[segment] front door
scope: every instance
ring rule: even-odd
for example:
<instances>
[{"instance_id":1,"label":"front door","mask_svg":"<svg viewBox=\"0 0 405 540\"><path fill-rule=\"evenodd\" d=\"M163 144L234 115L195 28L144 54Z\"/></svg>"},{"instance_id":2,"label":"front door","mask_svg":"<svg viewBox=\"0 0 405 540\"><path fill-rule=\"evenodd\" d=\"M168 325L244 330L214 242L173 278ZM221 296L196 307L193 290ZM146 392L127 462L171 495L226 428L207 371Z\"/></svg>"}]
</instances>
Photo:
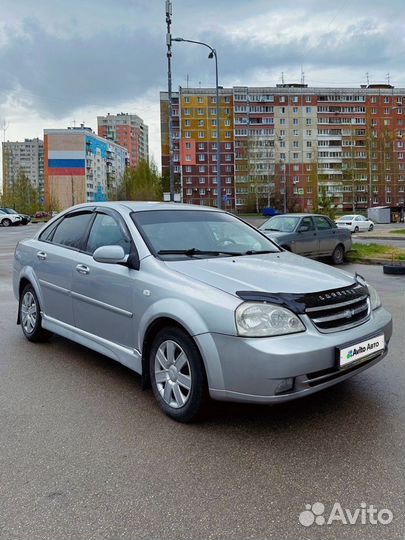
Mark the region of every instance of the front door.
<instances>
[{"instance_id":1,"label":"front door","mask_svg":"<svg viewBox=\"0 0 405 540\"><path fill-rule=\"evenodd\" d=\"M105 210L98 212L91 228L85 248L75 259L75 267L73 271L72 290L72 298L74 318L76 327L115 344L129 348L135 348L136 332L134 325L133 311L135 291L134 284L137 272L119 264L112 264L96 262L91 256L97 248L106 245L121 245L124 249L125 253L129 255L131 248L131 241L121 217Z\"/></svg>"},{"instance_id":2,"label":"front door","mask_svg":"<svg viewBox=\"0 0 405 540\"><path fill-rule=\"evenodd\" d=\"M308 216L303 218L297 228L298 233L294 245L294 252L300 255L311 255L315 256L318 254L319 244L319 240L315 226L312 217ZM307 229L299 232L301 227Z\"/></svg>"}]
</instances>

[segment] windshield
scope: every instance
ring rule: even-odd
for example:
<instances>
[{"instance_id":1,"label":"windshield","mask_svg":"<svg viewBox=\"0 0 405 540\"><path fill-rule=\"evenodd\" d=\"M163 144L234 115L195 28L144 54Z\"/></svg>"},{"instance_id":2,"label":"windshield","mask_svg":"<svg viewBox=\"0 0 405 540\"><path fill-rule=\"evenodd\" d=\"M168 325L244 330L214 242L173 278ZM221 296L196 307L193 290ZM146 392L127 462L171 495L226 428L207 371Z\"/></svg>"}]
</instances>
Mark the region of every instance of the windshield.
<instances>
[{"instance_id":1,"label":"windshield","mask_svg":"<svg viewBox=\"0 0 405 540\"><path fill-rule=\"evenodd\" d=\"M346 216L341 216L343 217L339 218L339 222L341 219L342 221L349 220L353 220L354 218L354 216L352 215L344 215Z\"/></svg>"},{"instance_id":2,"label":"windshield","mask_svg":"<svg viewBox=\"0 0 405 540\"><path fill-rule=\"evenodd\" d=\"M271 218L260 227L260 231L273 231L290 232L294 231L300 219L299 217L293 216L277 216Z\"/></svg>"},{"instance_id":3,"label":"windshield","mask_svg":"<svg viewBox=\"0 0 405 540\"><path fill-rule=\"evenodd\" d=\"M231 215L221 212L214 212L195 210L160 210L156 211L143 211L132 214L132 219L138 227L146 242L153 253L165 258L187 258L254 254L258 252L280 252L277 246L253 228Z\"/></svg>"}]
</instances>

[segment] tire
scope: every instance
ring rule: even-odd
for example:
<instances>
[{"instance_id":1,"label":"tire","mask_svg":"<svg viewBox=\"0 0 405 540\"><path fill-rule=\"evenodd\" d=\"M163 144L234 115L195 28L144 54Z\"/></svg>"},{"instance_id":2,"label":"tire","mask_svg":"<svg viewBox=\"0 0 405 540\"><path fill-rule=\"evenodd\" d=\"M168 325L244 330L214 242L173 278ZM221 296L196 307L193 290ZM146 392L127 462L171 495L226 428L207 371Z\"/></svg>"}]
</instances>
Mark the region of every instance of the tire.
<instances>
[{"instance_id":1,"label":"tire","mask_svg":"<svg viewBox=\"0 0 405 540\"><path fill-rule=\"evenodd\" d=\"M332 254L331 259L333 264L338 265L343 263L344 262L345 254L345 250L343 245L342 244L338 244L335 248Z\"/></svg>"},{"instance_id":2,"label":"tire","mask_svg":"<svg viewBox=\"0 0 405 540\"><path fill-rule=\"evenodd\" d=\"M163 412L170 417L180 422L187 423L196 420L202 411L207 395L207 383L204 365L198 350L192 338L184 331L176 327L169 327L158 332L152 344L149 359L149 370L151 385L155 398Z\"/></svg>"},{"instance_id":3,"label":"tire","mask_svg":"<svg viewBox=\"0 0 405 540\"><path fill-rule=\"evenodd\" d=\"M383 266L383 273L385 274L398 275L405 275L405 265L386 264L384 265Z\"/></svg>"},{"instance_id":4,"label":"tire","mask_svg":"<svg viewBox=\"0 0 405 540\"><path fill-rule=\"evenodd\" d=\"M359 231L359 227L357 226L356 225L353 232L356 233L360 232Z\"/></svg>"},{"instance_id":5,"label":"tire","mask_svg":"<svg viewBox=\"0 0 405 540\"><path fill-rule=\"evenodd\" d=\"M368 229L368 231L373 231L374 227L373 223L372 225L371 223Z\"/></svg>"},{"instance_id":6,"label":"tire","mask_svg":"<svg viewBox=\"0 0 405 540\"><path fill-rule=\"evenodd\" d=\"M52 335L52 333L42 328L42 319L40 311L40 305L36 294L31 284L27 284L24 288L20 296L19 307L19 318L23 334L30 342L43 342L48 340Z\"/></svg>"},{"instance_id":7,"label":"tire","mask_svg":"<svg viewBox=\"0 0 405 540\"><path fill-rule=\"evenodd\" d=\"M10 219L6 218L2 220L2 223L3 227L7 227L11 226L12 223Z\"/></svg>"}]
</instances>

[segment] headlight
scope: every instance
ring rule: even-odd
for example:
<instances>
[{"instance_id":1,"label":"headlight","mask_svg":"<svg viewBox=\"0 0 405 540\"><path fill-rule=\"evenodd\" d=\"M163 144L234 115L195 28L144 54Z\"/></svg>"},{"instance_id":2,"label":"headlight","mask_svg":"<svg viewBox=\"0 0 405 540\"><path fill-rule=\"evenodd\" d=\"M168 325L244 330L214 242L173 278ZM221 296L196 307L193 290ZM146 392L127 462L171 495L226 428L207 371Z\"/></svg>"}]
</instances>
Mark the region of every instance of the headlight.
<instances>
[{"instance_id":1,"label":"headlight","mask_svg":"<svg viewBox=\"0 0 405 540\"><path fill-rule=\"evenodd\" d=\"M300 332L304 331L305 327L299 318L288 309L272 304L251 302L247 302L240 305L236 310L235 315L237 329L239 336L253 337L275 336Z\"/></svg>"},{"instance_id":2,"label":"headlight","mask_svg":"<svg viewBox=\"0 0 405 540\"><path fill-rule=\"evenodd\" d=\"M368 289L370 297L370 299L371 309L374 310L378 308L382 305L380 298L375 288L372 286L368 284Z\"/></svg>"}]
</instances>

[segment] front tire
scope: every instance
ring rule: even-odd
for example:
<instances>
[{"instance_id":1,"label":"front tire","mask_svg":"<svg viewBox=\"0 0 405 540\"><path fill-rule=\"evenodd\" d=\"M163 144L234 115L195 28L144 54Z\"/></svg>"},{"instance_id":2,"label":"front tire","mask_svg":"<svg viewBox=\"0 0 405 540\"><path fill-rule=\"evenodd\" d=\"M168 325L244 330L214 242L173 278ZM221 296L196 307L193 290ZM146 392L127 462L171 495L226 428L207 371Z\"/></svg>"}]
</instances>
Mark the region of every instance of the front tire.
<instances>
[{"instance_id":1,"label":"front tire","mask_svg":"<svg viewBox=\"0 0 405 540\"><path fill-rule=\"evenodd\" d=\"M373 223L372 225L371 223L368 229L368 231L373 231L374 227Z\"/></svg>"},{"instance_id":2,"label":"front tire","mask_svg":"<svg viewBox=\"0 0 405 540\"><path fill-rule=\"evenodd\" d=\"M338 244L335 248L332 254L331 259L333 263L333 264L338 265L343 263L344 261L345 254L345 250L342 244Z\"/></svg>"},{"instance_id":3,"label":"front tire","mask_svg":"<svg viewBox=\"0 0 405 540\"><path fill-rule=\"evenodd\" d=\"M149 364L151 386L156 400L165 414L177 421L187 423L197 419L202 410L207 393L207 384L205 370L200 354L192 338L184 331L175 327L171 327L159 331L154 340L150 351Z\"/></svg>"},{"instance_id":4,"label":"front tire","mask_svg":"<svg viewBox=\"0 0 405 540\"><path fill-rule=\"evenodd\" d=\"M52 333L42 328L42 320L38 298L31 284L27 284L24 288L20 296L19 309L19 318L24 336L31 342L41 342L46 341L51 337Z\"/></svg>"},{"instance_id":5,"label":"front tire","mask_svg":"<svg viewBox=\"0 0 405 540\"><path fill-rule=\"evenodd\" d=\"M358 233L359 231L359 227L357 226L355 226L354 231L354 233Z\"/></svg>"},{"instance_id":6,"label":"front tire","mask_svg":"<svg viewBox=\"0 0 405 540\"><path fill-rule=\"evenodd\" d=\"M11 225L12 224L10 219L6 218L4 219L3 219L2 223L3 227L10 227Z\"/></svg>"}]
</instances>

